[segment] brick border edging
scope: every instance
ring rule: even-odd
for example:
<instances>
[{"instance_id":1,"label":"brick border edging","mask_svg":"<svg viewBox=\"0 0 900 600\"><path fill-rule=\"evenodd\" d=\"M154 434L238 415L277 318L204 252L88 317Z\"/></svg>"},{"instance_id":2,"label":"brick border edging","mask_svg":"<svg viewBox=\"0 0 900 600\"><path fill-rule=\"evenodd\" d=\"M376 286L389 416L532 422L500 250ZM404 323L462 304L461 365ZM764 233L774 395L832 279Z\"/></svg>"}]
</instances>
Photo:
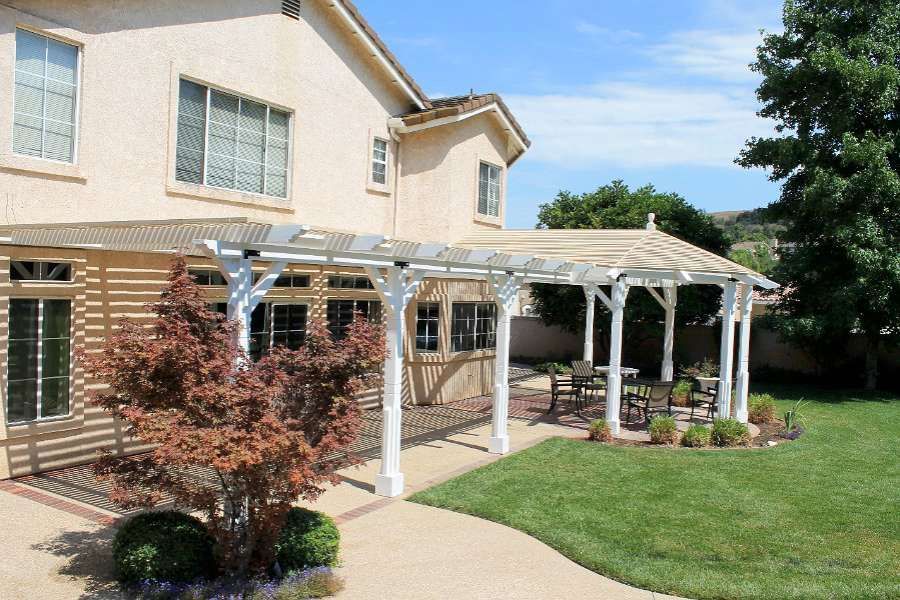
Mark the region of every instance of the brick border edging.
<instances>
[{"instance_id":1,"label":"brick border edging","mask_svg":"<svg viewBox=\"0 0 900 600\"><path fill-rule=\"evenodd\" d=\"M117 526L122 518L109 515L101 512L51 495L11 480L0 480L0 491L23 497L42 505L74 515L102 525L111 526Z\"/></svg>"}]
</instances>

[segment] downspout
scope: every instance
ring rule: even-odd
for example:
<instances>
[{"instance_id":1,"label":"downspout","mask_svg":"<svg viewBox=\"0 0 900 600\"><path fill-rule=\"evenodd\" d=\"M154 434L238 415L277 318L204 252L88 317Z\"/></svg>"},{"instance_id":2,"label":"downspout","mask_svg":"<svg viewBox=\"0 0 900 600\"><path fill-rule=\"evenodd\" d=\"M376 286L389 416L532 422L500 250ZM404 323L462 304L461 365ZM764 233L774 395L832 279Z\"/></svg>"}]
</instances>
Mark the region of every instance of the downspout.
<instances>
[{"instance_id":1,"label":"downspout","mask_svg":"<svg viewBox=\"0 0 900 600\"><path fill-rule=\"evenodd\" d=\"M394 119L388 119L388 129L390 136L396 144L396 151L394 154L394 169L393 192L393 208L391 237L396 238L398 227L399 195L400 171L402 146L401 139L395 129Z\"/></svg>"}]
</instances>

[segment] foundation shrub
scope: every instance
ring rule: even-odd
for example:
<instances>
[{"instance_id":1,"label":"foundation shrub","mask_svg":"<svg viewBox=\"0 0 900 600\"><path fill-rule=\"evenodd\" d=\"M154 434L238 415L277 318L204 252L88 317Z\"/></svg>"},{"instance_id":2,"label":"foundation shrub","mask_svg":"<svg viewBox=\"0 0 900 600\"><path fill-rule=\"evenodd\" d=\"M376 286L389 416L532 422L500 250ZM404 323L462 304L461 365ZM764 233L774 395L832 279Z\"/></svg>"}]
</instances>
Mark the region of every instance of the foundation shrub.
<instances>
[{"instance_id":1,"label":"foundation shrub","mask_svg":"<svg viewBox=\"0 0 900 600\"><path fill-rule=\"evenodd\" d=\"M751 423L760 424L773 422L775 419L775 398L770 394L750 394L748 401L748 419Z\"/></svg>"},{"instance_id":2,"label":"foundation shrub","mask_svg":"<svg viewBox=\"0 0 900 600\"><path fill-rule=\"evenodd\" d=\"M710 445L711 435L709 428L698 424L691 424L684 433L681 439L681 444L686 447L704 447Z\"/></svg>"},{"instance_id":3,"label":"foundation shrub","mask_svg":"<svg viewBox=\"0 0 900 600\"><path fill-rule=\"evenodd\" d=\"M336 565L339 552L340 534L333 520L323 513L298 507L290 508L276 544L276 555L279 565L283 571L288 572L324 566L331 567Z\"/></svg>"},{"instance_id":4,"label":"foundation shrub","mask_svg":"<svg viewBox=\"0 0 900 600\"><path fill-rule=\"evenodd\" d=\"M743 423L734 419L716 419L713 424L711 435L713 445L720 447L731 447L744 446L749 444L750 438L748 427Z\"/></svg>"},{"instance_id":5,"label":"foundation shrub","mask_svg":"<svg viewBox=\"0 0 900 600\"><path fill-rule=\"evenodd\" d=\"M129 585L146 580L158 580L170 582L186 582L213 575L216 568L213 552L214 542L205 525L195 517L175 511L160 511L140 514L132 518L119 528L113 542L113 559L117 578L124 584Z\"/></svg>"},{"instance_id":6,"label":"foundation shrub","mask_svg":"<svg viewBox=\"0 0 900 600\"><path fill-rule=\"evenodd\" d=\"M649 430L651 442L655 444L675 444L678 440L678 432L674 417L658 415L652 418L649 425Z\"/></svg>"},{"instance_id":7,"label":"foundation shrub","mask_svg":"<svg viewBox=\"0 0 900 600\"><path fill-rule=\"evenodd\" d=\"M590 423L588 430L588 439L593 441L606 442L611 442L613 438L609 424L605 420L597 419Z\"/></svg>"}]
</instances>

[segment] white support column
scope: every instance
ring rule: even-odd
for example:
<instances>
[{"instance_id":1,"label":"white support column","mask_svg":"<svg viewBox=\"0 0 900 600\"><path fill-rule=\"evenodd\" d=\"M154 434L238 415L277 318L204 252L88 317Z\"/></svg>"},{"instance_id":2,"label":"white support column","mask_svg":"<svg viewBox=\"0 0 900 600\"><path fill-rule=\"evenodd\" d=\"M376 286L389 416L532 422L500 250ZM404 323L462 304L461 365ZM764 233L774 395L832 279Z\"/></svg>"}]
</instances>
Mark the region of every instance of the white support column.
<instances>
[{"instance_id":1,"label":"white support column","mask_svg":"<svg viewBox=\"0 0 900 600\"><path fill-rule=\"evenodd\" d=\"M728 281L723 286L723 315L720 348L720 365L718 397L718 418L730 418L732 382L734 334L734 319L736 311L736 282Z\"/></svg>"},{"instance_id":2,"label":"white support column","mask_svg":"<svg viewBox=\"0 0 900 600\"><path fill-rule=\"evenodd\" d=\"M620 411L621 383L621 359L623 328L623 319L625 303L628 291L628 287L625 282L625 274L619 276L612 286L611 301L612 320L610 346L610 365L607 383L607 396L606 419L613 434L618 434L620 430L619 415Z\"/></svg>"},{"instance_id":3,"label":"white support column","mask_svg":"<svg viewBox=\"0 0 900 600\"><path fill-rule=\"evenodd\" d=\"M228 282L227 318L240 321L241 326L237 334L237 343L245 352L249 352L249 335L251 314L286 266L286 262L272 262L255 286L253 284L252 258L229 258L218 260L222 272Z\"/></svg>"},{"instance_id":4,"label":"white support column","mask_svg":"<svg viewBox=\"0 0 900 600\"><path fill-rule=\"evenodd\" d=\"M584 338L583 353L583 360L588 361L593 364L594 353L593 348L594 326L596 293L594 285L586 284L583 289L586 301Z\"/></svg>"},{"instance_id":5,"label":"white support column","mask_svg":"<svg viewBox=\"0 0 900 600\"><path fill-rule=\"evenodd\" d=\"M226 276L228 284L227 317L232 320L237 320L240 324L237 334L237 345L245 351L249 353L249 340L250 318L252 311L251 303L252 293L252 260L248 258L236 258L220 260L221 270Z\"/></svg>"},{"instance_id":6,"label":"white support column","mask_svg":"<svg viewBox=\"0 0 900 600\"><path fill-rule=\"evenodd\" d=\"M509 368L510 320L512 307L521 286L521 278L507 276L489 276L488 280L497 308L496 348L492 416L492 432L489 441L489 452L496 454L506 454L509 450L508 420L509 386L508 372Z\"/></svg>"},{"instance_id":7,"label":"white support column","mask_svg":"<svg viewBox=\"0 0 900 600\"><path fill-rule=\"evenodd\" d=\"M405 310L422 280L422 274L410 271L406 266L400 264L385 269L384 277L374 268L367 266L366 270L385 306L387 315L386 332L387 356L384 365L383 400L382 462L380 470L376 477L375 488L376 494L389 497L399 496L404 490L404 477L400 467L402 400L402 381L404 364Z\"/></svg>"},{"instance_id":8,"label":"white support column","mask_svg":"<svg viewBox=\"0 0 900 600\"><path fill-rule=\"evenodd\" d=\"M673 285L663 288L664 298L666 303L665 310L663 354L661 369L661 381L672 381L674 374L673 359L674 337L675 313L677 302L677 286Z\"/></svg>"},{"instance_id":9,"label":"white support column","mask_svg":"<svg viewBox=\"0 0 900 600\"><path fill-rule=\"evenodd\" d=\"M751 320L753 301L753 286L745 283L741 288L741 300L740 307L741 323L738 350L738 360L736 382L736 418L743 423L747 423L748 417L749 371L749 356Z\"/></svg>"}]
</instances>

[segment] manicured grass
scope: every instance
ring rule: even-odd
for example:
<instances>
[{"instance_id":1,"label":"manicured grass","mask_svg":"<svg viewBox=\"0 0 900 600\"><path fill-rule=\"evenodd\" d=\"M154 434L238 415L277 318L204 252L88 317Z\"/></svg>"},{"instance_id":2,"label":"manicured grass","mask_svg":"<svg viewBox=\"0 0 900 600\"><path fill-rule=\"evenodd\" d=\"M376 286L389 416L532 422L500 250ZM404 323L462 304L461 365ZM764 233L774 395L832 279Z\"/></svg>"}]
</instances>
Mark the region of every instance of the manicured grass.
<instances>
[{"instance_id":1,"label":"manicured grass","mask_svg":"<svg viewBox=\"0 0 900 600\"><path fill-rule=\"evenodd\" d=\"M555 438L418 494L411 500L475 515L522 530L597 573L643 588L696 598L899 598L900 590L900 397L782 387L764 389L778 397L778 415L798 398L804 397L807 433L797 441L764 450L684 450L612 446Z\"/></svg>"}]
</instances>

